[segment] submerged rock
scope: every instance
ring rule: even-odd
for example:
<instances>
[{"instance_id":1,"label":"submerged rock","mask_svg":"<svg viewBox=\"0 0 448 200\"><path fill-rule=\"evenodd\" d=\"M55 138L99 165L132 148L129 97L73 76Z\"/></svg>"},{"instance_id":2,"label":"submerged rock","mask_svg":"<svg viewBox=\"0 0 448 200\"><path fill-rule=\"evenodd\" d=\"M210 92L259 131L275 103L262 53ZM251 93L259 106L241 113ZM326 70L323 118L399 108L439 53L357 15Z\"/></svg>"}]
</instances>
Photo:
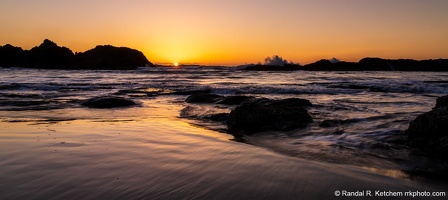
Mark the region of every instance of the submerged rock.
<instances>
[{"instance_id":1,"label":"submerged rock","mask_svg":"<svg viewBox=\"0 0 448 200\"><path fill-rule=\"evenodd\" d=\"M222 99L223 99L223 97L219 95L213 94L203 93L199 93L197 94L193 94L186 98L188 99L184 100L188 103L215 103Z\"/></svg>"},{"instance_id":2,"label":"submerged rock","mask_svg":"<svg viewBox=\"0 0 448 200\"><path fill-rule=\"evenodd\" d=\"M448 106L446 102L448 96L446 96L437 98L437 106L430 111L419 116L410 123L409 128L405 131L408 135L408 144L414 149L426 153L430 156L441 157L448 157Z\"/></svg>"},{"instance_id":3,"label":"submerged rock","mask_svg":"<svg viewBox=\"0 0 448 200\"><path fill-rule=\"evenodd\" d=\"M255 99L246 101L234 109L230 114L226 122L228 126L229 131L235 135L241 132L249 135L258 132L269 130L277 130L284 131L299 128L303 128L313 121L307 110L302 107L313 105L308 100L295 98L280 100L271 100L263 98L261 99Z\"/></svg>"},{"instance_id":4,"label":"submerged rock","mask_svg":"<svg viewBox=\"0 0 448 200\"><path fill-rule=\"evenodd\" d=\"M108 108L127 107L136 105L136 103L134 101L119 97L97 97L95 98L94 98L87 100L80 105L91 108Z\"/></svg>"}]
</instances>

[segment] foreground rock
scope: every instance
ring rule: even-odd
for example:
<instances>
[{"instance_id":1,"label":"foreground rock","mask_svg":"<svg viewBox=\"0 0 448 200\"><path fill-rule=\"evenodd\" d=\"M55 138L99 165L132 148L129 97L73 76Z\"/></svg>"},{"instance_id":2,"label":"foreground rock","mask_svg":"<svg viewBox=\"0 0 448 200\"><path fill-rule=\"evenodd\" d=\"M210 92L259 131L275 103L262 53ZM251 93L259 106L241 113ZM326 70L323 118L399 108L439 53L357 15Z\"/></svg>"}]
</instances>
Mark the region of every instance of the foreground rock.
<instances>
[{"instance_id":1,"label":"foreground rock","mask_svg":"<svg viewBox=\"0 0 448 200\"><path fill-rule=\"evenodd\" d=\"M136 103L135 102L124 98L118 97L95 97L97 98L93 98L86 101L81 104L83 106L91 108L99 108L103 109L108 108L127 107L136 105Z\"/></svg>"},{"instance_id":2,"label":"foreground rock","mask_svg":"<svg viewBox=\"0 0 448 200\"><path fill-rule=\"evenodd\" d=\"M448 106L448 95L445 95L447 96L443 96L438 98L437 97L436 104L435 108L445 107Z\"/></svg>"},{"instance_id":3,"label":"foreground rock","mask_svg":"<svg viewBox=\"0 0 448 200\"><path fill-rule=\"evenodd\" d=\"M304 106L313 106L308 100L295 98L280 100L271 100L262 98L264 99L256 99L245 101L231 112L226 122L231 133L235 135L242 133L250 135L254 133L269 130L277 130L284 131L299 128L303 128L313 121Z\"/></svg>"},{"instance_id":4,"label":"foreground rock","mask_svg":"<svg viewBox=\"0 0 448 200\"><path fill-rule=\"evenodd\" d=\"M408 135L408 143L413 149L429 155L435 157L448 157L448 104L447 102L448 96L444 96L437 99L437 106L430 111L419 116L410 123L409 128L405 131Z\"/></svg>"}]
</instances>

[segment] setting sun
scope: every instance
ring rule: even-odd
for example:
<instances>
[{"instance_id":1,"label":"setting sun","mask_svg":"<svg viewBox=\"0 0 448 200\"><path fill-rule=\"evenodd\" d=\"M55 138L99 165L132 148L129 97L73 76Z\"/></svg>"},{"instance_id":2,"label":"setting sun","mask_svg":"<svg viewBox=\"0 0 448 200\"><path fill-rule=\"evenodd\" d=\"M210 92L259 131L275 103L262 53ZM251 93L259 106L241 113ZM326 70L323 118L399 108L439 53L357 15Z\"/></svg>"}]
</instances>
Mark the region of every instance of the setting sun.
<instances>
[{"instance_id":1,"label":"setting sun","mask_svg":"<svg viewBox=\"0 0 448 200\"><path fill-rule=\"evenodd\" d=\"M172 64L175 66L176 67L180 66L179 65L179 63L176 62Z\"/></svg>"}]
</instances>

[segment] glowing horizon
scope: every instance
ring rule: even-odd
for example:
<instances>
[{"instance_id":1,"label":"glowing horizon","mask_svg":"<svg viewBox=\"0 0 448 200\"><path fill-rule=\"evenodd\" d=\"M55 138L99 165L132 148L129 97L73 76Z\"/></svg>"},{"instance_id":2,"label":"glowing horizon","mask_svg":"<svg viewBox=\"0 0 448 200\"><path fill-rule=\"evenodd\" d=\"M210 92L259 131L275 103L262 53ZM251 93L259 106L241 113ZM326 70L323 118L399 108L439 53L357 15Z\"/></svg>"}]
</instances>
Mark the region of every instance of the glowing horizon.
<instances>
[{"instance_id":1,"label":"glowing horizon","mask_svg":"<svg viewBox=\"0 0 448 200\"><path fill-rule=\"evenodd\" d=\"M362 0L348 0L332 1L328 0L312 1L273 0L215 1L196 0L188 1L175 0L159 1L121 1L117 0L79 1L62 1L50 0L38 1L24 0L20 1L7 0L0 2L0 45L9 44L27 49L38 45L47 38L76 52L82 52L100 45L108 44L133 48L142 51L149 60L154 63L202 64L209 65L235 65L261 62L266 56L279 55L292 62L304 64L334 57L346 61L357 61L365 57L427 59L448 58L448 11L448 1L438 0L419 1L415 0L374 1Z\"/></svg>"}]
</instances>

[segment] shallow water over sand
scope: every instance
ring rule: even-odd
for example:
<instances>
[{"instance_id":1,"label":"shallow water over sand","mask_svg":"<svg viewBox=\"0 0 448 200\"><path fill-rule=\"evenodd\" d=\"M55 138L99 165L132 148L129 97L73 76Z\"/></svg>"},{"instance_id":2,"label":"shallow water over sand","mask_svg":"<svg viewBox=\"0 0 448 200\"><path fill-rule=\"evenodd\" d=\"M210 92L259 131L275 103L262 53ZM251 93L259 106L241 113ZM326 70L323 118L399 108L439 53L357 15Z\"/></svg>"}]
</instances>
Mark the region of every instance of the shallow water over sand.
<instances>
[{"instance_id":1,"label":"shallow water over sand","mask_svg":"<svg viewBox=\"0 0 448 200\"><path fill-rule=\"evenodd\" d=\"M295 199L299 197L324 199L334 197L334 190L371 190L378 189L403 191L408 190L428 190L443 191L447 181L423 177L414 177L407 172L433 162L409 153L409 149L396 143L403 138L403 131L417 115L430 110L435 105L435 98L448 93L448 73L388 72L247 72L223 68L206 68L169 69L164 68L130 71L71 71L15 69L0 69L0 168L0 199L105 199L109 197L117 199L143 198L176 199ZM269 131L257 136L245 137L246 144L233 141L233 136L225 134L225 125L207 120L203 116L219 112L227 112L232 108L211 104L190 104L183 102L188 95L181 92L206 89L221 95L245 95L280 99L294 97L309 99L315 106L308 109L315 122L306 128L284 132ZM83 100L98 96L119 96L135 100L139 105L135 107L115 109L89 109L79 105ZM446 162L428 164L434 169L446 168Z\"/></svg>"},{"instance_id":2,"label":"shallow water over sand","mask_svg":"<svg viewBox=\"0 0 448 200\"><path fill-rule=\"evenodd\" d=\"M125 121L89 121L81 120L58 122L27 122L1 123L2 135L0 141L2 173L0 175L0 198L5 199L182 199L290 199L305 198L322 199L334 197L334 191L343 189L348 190L366 190L383 189L399 191L418 190L437 190L433 186L405 180L389 178L354 167L314 162L283 156L254 146L228 141L230 136L192 126L180 120L153 119Z\"/></svg>"}]
</instances>

